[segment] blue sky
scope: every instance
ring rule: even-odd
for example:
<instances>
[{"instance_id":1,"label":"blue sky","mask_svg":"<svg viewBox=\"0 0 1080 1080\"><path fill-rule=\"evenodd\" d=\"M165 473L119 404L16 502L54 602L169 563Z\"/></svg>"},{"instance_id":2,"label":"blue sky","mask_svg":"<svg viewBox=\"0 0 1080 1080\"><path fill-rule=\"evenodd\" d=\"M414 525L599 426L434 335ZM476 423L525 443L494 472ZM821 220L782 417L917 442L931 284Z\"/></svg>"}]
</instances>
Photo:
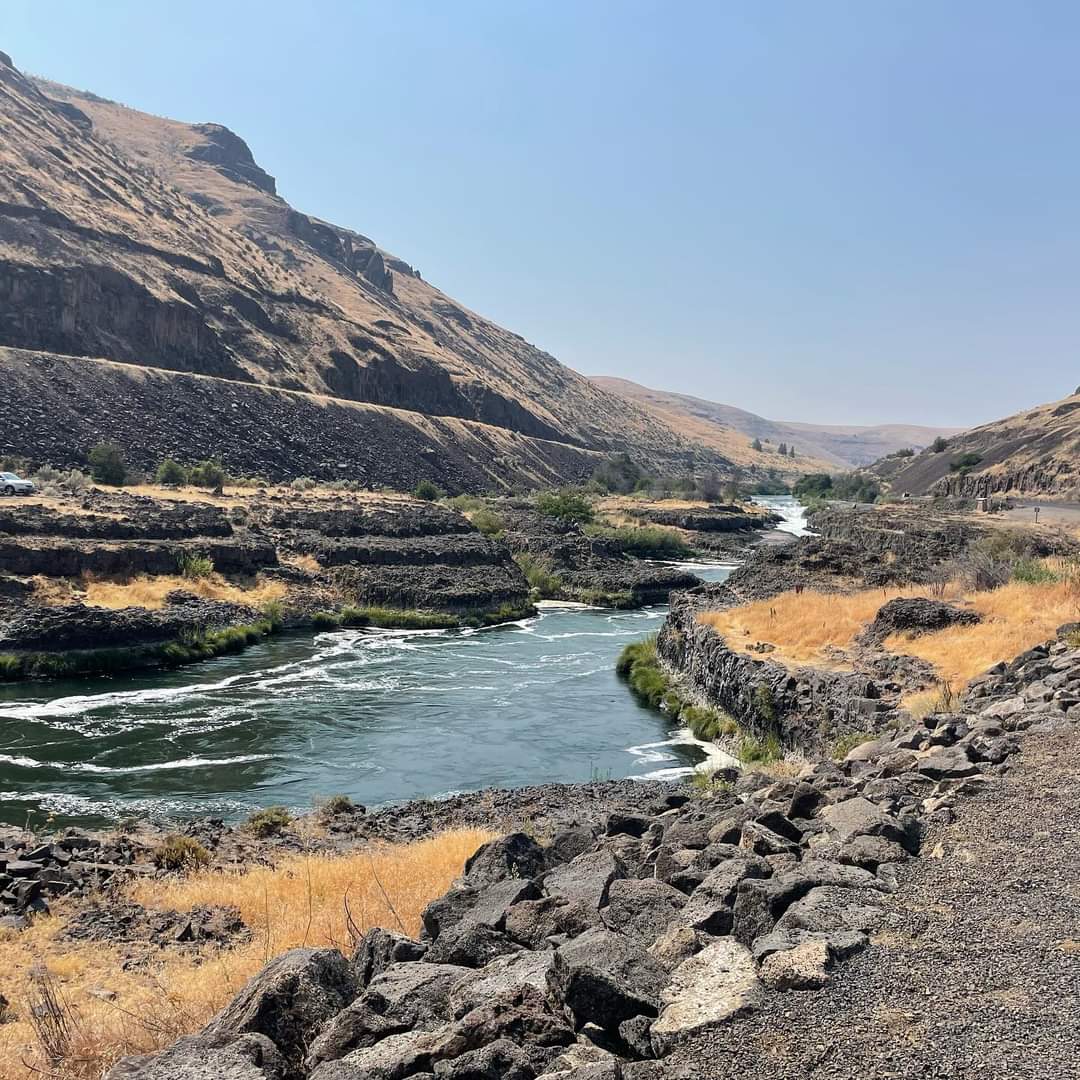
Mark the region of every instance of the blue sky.
<instances>
[{"instance_id":1,"label":"blue sky","mask_svg":"<svg viewBox=\"0 0 1080 1080\"><path fill-rule=\"evenodd\" d=\"M506 325L584 373L611 374L744 407L773 418L846 423L897 421L969 425L1063 396L1080 384L1080 265L1077 242L1080 223L1080 5L1048 2L836 0L656 3L633 0L293 2L3 0L0 45L20 68L179 120L223 122L243 136L293 205L370 235L460 302Z\"/></svg>"}]
</instances>

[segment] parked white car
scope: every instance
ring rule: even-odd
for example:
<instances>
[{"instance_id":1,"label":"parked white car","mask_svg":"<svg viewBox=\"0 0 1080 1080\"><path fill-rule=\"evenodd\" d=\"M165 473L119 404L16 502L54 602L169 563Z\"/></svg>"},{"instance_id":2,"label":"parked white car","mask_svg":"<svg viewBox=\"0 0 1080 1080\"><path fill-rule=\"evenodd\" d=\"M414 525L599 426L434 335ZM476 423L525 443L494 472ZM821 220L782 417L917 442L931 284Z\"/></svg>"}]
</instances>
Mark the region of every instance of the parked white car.
<instances>
[{"instance_id":1,"label":"parked white car","mask_svg":"<svg viewBox=\"0 0 1080 1080\"><path fill-rule=\"evenodd\" d=\"M23 479L11 472L0 472L0 495L8 496L33 494L36 490L36 485L31 481Z\"/></svg>"}]
</instances>

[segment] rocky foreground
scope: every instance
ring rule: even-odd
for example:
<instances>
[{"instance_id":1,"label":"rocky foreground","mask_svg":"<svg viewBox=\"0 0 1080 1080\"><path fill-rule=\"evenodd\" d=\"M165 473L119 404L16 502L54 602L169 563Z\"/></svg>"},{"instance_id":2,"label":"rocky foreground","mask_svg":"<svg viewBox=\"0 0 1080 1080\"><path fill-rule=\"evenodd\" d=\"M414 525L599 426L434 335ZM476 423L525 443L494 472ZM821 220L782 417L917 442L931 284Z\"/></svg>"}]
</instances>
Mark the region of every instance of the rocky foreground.
<instances>
[{"instance_id":1,"label":"rocky foreground","mask_svg":"<svg viewBox=\"0 0 1080 1080\"><path fill-rule=\"evenodd\" d=\"M1057 639L981 679L956 713L934 715L855 748L841 764L818 760L790 778L736 773L704 796L675 788L649 791L647 800L561 829L545 844L519 831L480 848L450 892L427 907L418 941L384 930L368 931L348 957L334 950L295 949L273 961L201 1032L154 1056L123 1060L110 1073L111 1080L314 1078L321 1080L400 1080L410 1077L624 1080L773 1073L783 1076L966 1076L1009 1060L1012 1076L1071 1076L1075 1052L1077 862L1073 766L1054 757L1076 748L1076 718L1060 704L1080 686L1080 651ZM980 907L981 887L994 902Z\"/></svg>"}]
</instances>

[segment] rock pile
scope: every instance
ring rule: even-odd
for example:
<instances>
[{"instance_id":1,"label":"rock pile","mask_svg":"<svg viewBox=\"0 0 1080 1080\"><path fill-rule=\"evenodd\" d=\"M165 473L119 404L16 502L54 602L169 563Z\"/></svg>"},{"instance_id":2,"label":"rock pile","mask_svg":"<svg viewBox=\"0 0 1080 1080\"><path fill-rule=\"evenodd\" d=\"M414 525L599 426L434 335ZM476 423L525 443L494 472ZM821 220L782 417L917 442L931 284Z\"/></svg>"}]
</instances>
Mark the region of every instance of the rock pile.
<instances>
[{"instance_id":1,"label":"rock pile","mask_svg":"<svg viewBox=\"0 0 1080 1080\"><path fill-rule=\"evenodd\" d=\"M118 836L111 842L73 832L44 843L18 830L2 830L0 834L0 906L0 929L23 929L33 914L49 911L49 899L57 897L87 897L120 877L153 873L153 867L145 862L138 862L148 854L141 844Z\"/></svg>"},{"instance_id":2,"label":"rock pile","mask_svg":"<svg viewBox=\"0 0 1080 1080\"><path fill-rule=\"evenodd\" d=\"M789 779L745 773L724 792L700 799L674 788L651 807L609 811L601 823L563 827L546 845L518 832L488 843L469 860L458 883L425 910L419 940L378 929L366 932L349 959L334 950L296 949L270 963L203 1031L160 1055L125 1060L110 1073L110 1080L158 1080L167 1076L371 1080L563 1077L567 1080L651 1080L672 1075L664 1060L699 1033L768 1007L775 995L824 986L833 967L864 947L883 917L882 898L897 889L897 865L917 855L930 823L949 818L954 798L989 782L1016 748L1021 711L1002 720L978 697L982 713L940 714L857 747L842 763L816 762ZM1080 652L1055 643L1017 665L995 692L1065 674L1060 689L1080 682Z\"/></svg>"}]
</instances>

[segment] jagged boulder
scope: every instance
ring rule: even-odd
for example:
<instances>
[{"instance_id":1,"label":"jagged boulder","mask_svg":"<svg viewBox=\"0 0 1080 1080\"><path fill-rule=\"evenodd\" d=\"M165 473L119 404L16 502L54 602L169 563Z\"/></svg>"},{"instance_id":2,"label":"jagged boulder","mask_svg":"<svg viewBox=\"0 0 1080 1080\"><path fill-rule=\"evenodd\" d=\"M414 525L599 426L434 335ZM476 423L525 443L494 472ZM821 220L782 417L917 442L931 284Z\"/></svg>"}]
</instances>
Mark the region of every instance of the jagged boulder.
<instances>
[{"instance_id":1,"label":"jagged boulder","mask_svg":"<svg viewBox=\"0 0 1080 1080\"><path fill-rule=\"evenodd\" d=\"M981 621L981 616L975 611L958 607L940 600L922 597L898 597L887 602L878 610L874 619L860 635L860 641L869 644L878 644L894 633L904 633L914 636L932 632L956 625L972 625Z\"/></svg>"},{"instance_id":2,"label":"jagged boulder","mask_svg":"<svg viewBox=\"0 0 1080 1080\"><path fill-rule=\"evenodd\" d=\"M284 1080L288 1075L285 1062L275 1045L267 1037L257 1034L249 1034L236 1038L228 1037L192 1036L181 1039L168 1049L156 1054L131 1056L121 1060L107 1074L105 1080Z\"/></svg>"},{"instance_id":3,"label":"jagged boulder","mask_svg":"<svg viewBox=\"0 0 1080 1080\"><path fill-rule=\"evenodd\" d=\"M209 1038L221 1040L248 1034L262 1035L269 1038L289 1063L295 1063L303 1058L314 1035L325 1022L339 1013L356 995L357 985L354 973L345 957L335 949L298 948L285 953L273 960L251 979L229 1004L210 1021L203 1034Z\"/></svg>"},{"instance_id":4,"label":"jagged boulder","mask_svg":"<svg viewBox=\"0 0 1080 1080\"><path fill-rule=\"evenodd\" d=\"M621 1022L638 1015L655 1015L660 1005L660 992L668 983L669 975L662 965L643 948L627 938L604 929L592 929L557 949L548 980L550 995L572 1017L577 1026L592 1022L605 1030L615 1030Z\"/></svg>"},{"instance_id":5,"label":"jagged boulder","mask_svg":"<svg viewBox=\"0 0 1080 1080\"><path fill-rule=\"evenodd\" d=\"M730 938L721 938L685 961L672 974L670 984L662 992L663 1010L651 1027L651 1037L655 1054L661 1058L687 1038L703 1030L718 1026L758 1008L763 998L763 990L749 949Z\"/></svg>"}]
</instances>

